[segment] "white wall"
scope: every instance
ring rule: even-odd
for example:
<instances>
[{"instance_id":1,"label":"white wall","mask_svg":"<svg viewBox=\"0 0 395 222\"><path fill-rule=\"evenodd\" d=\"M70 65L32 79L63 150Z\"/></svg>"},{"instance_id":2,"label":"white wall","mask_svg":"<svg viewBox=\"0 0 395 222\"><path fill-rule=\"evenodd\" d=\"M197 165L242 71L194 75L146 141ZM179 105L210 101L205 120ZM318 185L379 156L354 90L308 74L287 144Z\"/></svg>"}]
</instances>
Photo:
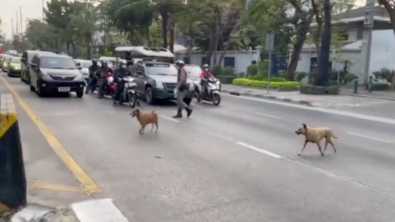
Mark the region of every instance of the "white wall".
<instances>
[{"instance_id":1,"label":"white wall","mask_svg":"<svg viewBox=\"0 0 395 222\"><path fill-rule=\"evenodd\" d=\"M383 68L395 69L395 36L393 30L378 30L373 32L372 39L371 56L370 61L370 65L369 69L370 73L381 70Z\"/></svg>"},{"instance_id":2,"label":"white wall","mask_svg":"<svg viewBox=\"0 0 395 222\"><path fill-rule=\"evenodd\" d=\"M259 54L257 50L253 50L249 51L230 51L226 52L225 57L234 57L235 59L235 65L234 70L238 73L242 73L240 72L246 73L247 67L251 65L253 60L254 61L258 61L259 59ZM203 65L201 63L202 58L205 57L205 53L201 53L197 52L192 55L191 62L191 64ZM176 54L176 58L179 59L184 59L182 58L186 56L186 54ZM217 62L218 61L221 54L221 50L216 54L217 58ZM212 55L211 62L211 64L214 64L214 56L216 55ZM221 65L222 66L224 66L223 60Z\"/></svg>"},{"instance_id":3,"label":"white wall","mask_svg":"<svg viewBox=\"0 0 395 222\"><path fill-rule=\"evenodd\" d=\"M353 28L349 30L348 31L348 37L347 41L356 41L357 39L357 28Z\"/></svg>"}]
</instances>

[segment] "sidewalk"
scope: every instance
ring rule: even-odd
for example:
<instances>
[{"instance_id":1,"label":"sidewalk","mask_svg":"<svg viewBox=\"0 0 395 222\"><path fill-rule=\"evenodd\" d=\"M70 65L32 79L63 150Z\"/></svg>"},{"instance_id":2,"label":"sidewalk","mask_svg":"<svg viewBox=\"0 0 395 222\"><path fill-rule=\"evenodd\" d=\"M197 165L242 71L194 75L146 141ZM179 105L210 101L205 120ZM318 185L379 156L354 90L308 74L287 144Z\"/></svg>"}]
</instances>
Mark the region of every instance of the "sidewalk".
<instances>
[{"instance_id":1,"label":"sidewalk","mask_svg":"<svg viewBox=\"0 0 395 222\"><path fill-rule=\"evenodd\" d=\"M309 106L329 108L354 107L364 107L392 103L394 102L382 100L370 97L357 97L343 94L339 95L309 95L301 94L297 91L292 92L288 92L270 91L268 95L267 90L233 85L223 84L221 91L224 93L228 93L234 95L246 96L258 98L275 100ZM394 100L395 102L395 95Z\"/></svg>"},{"instance_id":2,"label":"sidewalk","mask_svg":"<svg viewBox=\"0 0 395 222\"><path fill-rule=\"evenodd\" d=\"M366 88L361 87L358 89L358 93L356 95L353 91L353 88L345 87L346 88L341 88L341 94L343 95L347 95L355 97L372 98L386 100L395 101L395 91L374 91L370 93L365 89Z\"/></svg>"}]
</instances>

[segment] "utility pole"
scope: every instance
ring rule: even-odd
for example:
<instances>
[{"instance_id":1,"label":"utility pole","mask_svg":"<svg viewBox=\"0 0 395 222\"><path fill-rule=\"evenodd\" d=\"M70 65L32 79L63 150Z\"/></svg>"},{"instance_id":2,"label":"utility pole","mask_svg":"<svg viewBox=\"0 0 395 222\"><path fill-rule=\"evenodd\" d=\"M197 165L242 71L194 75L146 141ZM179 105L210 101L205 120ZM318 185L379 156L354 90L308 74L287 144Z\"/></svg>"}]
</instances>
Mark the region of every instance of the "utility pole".
<instances>
[{"instance_id":1,"label":"utility pole","mask_svg":"<svg viewBox=\"0 0 395 222\"><path fill-rule=\"evenodd\" d=\"M44 13L45 15L44 11L45 13L45 8L44 3L45 5L45 0L42 0L42 22L44 22Z\"/></svg>"},{"instance_id":2,"label":"utility pole","mask_svg":"<svg viewBox=\"0 0 395 222\"><path fill-rule=\"evenodd\" d=\"M362 52L364 68L364 84L367 84L369 79L370 71L370 65L372 38L372 34L374 27L374 13L373 15L375 4L375 0L366 0L365 11L364 25L363 38Z\"/></svg>"},{"instance_id":3,"label":"utility pole","mask_svg":"<svg viewBox=\"0 0 395 222\"><path fill-rule=\"evenodd\" d=\"M22 11L22 7L20 7L20 26L21 34L25 33L24 32L23 25L23 18Z\"/></svg>"},{"instance_id":4,"label":"utility pole","mask_svg":"<svg viewBox=\"0 0 395 222\"><path fill-rule=\"evenodd\" d=\"M16 11L16 18L15 16L16 24L16 33L14 34L19 35L19 31L18 20L18 11Z\"/></svg>"},{"instance_id":5,"label":"utility pole","mask_svg":"<svg viewBox=\"0 0 395 222\"><path fill-rule=\"evenodd\" d=\"M15 33L14 32L14 22L12 16L11 19L11 25L12 31L11 29L12 33L12 38L13 38Z\"/></svg>"}]
</instances>

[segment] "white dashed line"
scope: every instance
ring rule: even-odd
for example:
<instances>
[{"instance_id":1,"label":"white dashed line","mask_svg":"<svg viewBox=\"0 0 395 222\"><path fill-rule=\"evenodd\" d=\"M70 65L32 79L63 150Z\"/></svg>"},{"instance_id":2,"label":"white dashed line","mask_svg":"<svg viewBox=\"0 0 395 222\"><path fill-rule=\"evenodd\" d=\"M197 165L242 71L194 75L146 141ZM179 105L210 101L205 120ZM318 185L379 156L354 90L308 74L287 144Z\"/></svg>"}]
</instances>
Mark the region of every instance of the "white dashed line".
<instances>
[{"instance_id":1,"label":"white dashed line","mask_svg":"<svg viewBox=\"0 0 395 222\"><path fill-rule=\"evenodd\" d=\"M278 116L271 115L260 113L254 113L254 114L265 117L276 119L284 119Z\"/></svg>"},{"instance_id":2,"label":"white dashed line","mask_svg":"<svg viewBox=\"0 0 395 222\"><path fill-rule=\"evenodd\" d=\"M244 147L249 149L252 150L256 151L260 153L265 154L272 157L277 158L282 158L282 157L278 155L268 151L258 148L246 143L242 142L238 142L237 144Z\"/></svg>"},{"instance_id":3,"label":"white dashed line","mask_svg":"<svg viewBox=\"0 0 395 222\"><path fill-rule=\"evenodd\" d=\"M165 116L166 115L161 115L159 116L170 121L180 123L180 121L171 117Z\"/></svg>"},{"instance_id":4,"label":"white dashed line","mask_svg":"<svg viewBox=\"0 0 395 222\"><path fill-rule=\"evenodd\" d=\"M351 132L347 132L347 134L363 138L377 141L385 143L392 143L391 141L380 139L373 137L363 135Z\"/></svg>"},{"instance_id":5,"label":"white dashed line","mask_svg":"<svg viewBox=\"0 0 395 222\"><path fill-rule=\"evenodd\" d=\"M84 222L105 221L128 222L129 221L114 204L112 199L99 199L97 200L90 200L82 202L71 204L71 208L75 213L80 222Z\"/></svg>"}]
</instances>

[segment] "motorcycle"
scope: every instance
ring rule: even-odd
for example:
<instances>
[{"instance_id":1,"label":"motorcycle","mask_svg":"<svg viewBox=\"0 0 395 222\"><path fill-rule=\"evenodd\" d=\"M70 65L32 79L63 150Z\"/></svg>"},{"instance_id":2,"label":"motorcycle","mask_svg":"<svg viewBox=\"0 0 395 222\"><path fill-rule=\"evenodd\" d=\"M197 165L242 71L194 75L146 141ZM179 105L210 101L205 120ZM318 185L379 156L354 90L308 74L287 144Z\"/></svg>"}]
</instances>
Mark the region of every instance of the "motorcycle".
<instances>
[{"instance_id":1,"label":"motorcycle","mask_svg":"<svg viewBox=\"0 0 395 222\"><path fill-rule=\"evenodd\" d=\"M119 83L116 84L124 84L124 89L120 99L120 104L127 102L131 108L134 108L136 105L136 94L135 89L137 85L136 84L134 81L134 78L130 76L128 76L121 79L123 80Z\"/></svg>"},{"instance_id":2,"label":"motorcycle","mask_svg":"<svg viewBox=\"0 0 395 222\"><path fill-rule=\"evenodd\" d=\"M106 84L105 84L103 92L105 93L103 94L109 96L107 95L113 96L115 91L116 83L114 81L114 77L112 73L113 72L108 72L106 76ZM97 85L97 88L101 86ZM98 80L97 82L99 82Z\"/></svg>"},{"instance_id":3,"label":"motorcycle","mask_svg":"<svg viewBox=\"0 0 395 222\"><path fill-rule=\"evenodd\" d=\"M220 90L219 81L214 77L208 77L210 78L203 80L207 82L207 86L205 91L203 88L203 87L196 83L194 84L197 84L195 88L195 97L197 98L198 102L201 102L203 100L211 102L215 105L217 106L219 105L221 101Z\"/></svg>"}]
</instances>

